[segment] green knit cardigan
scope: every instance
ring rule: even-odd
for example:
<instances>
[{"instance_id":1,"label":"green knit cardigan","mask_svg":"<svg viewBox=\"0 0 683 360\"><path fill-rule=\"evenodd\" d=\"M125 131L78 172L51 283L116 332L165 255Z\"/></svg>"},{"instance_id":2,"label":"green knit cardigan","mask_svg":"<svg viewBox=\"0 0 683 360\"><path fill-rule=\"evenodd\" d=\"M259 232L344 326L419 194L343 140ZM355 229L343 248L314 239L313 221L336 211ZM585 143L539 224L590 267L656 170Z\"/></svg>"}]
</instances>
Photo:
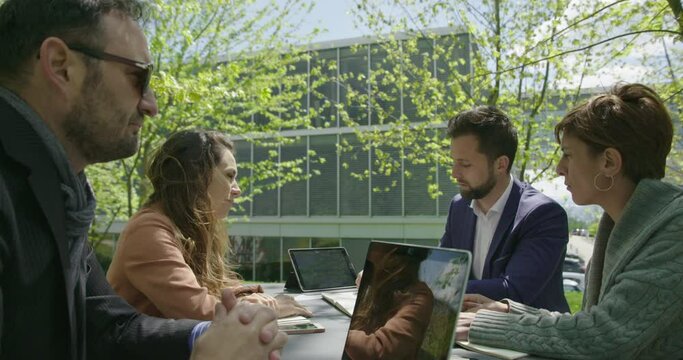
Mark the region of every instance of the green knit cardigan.
<instances>
[{"instance_id":1,"label":"green knit cardigan","mask_svg":"<svg viewBox=\"0 0 683 360\"><path fill-rule=\"evenodd\" d=\"M551 312L534 308L509 300L510 314L489 311L479 311L471 326L469 340L474 343L516 350L546 357L566 359L683 359L683 191L678 187L656 180L647 179L640 181L625 208L620 221L615 225L606 213L601 221L587 278L587 285L582 310L575 314Z\"/></svg>"}]
</instances>

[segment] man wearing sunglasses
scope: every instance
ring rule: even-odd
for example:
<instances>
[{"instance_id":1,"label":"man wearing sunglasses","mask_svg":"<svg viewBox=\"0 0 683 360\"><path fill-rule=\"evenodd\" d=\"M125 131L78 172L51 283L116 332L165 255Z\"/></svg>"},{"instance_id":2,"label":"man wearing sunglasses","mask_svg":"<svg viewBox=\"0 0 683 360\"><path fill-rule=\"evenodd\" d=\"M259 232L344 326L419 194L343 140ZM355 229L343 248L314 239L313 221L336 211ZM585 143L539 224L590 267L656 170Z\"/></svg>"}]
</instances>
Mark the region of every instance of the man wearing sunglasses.
<instances>
[{"instance_id":1,"label":"man wearing sunglasses","mask_svg":"<svg viewBox=\"0 0 683 360\"><path fill-rule=\"evenodd\" d=\"M111 289L87 241L87 232L94 216L95 199L83 171L88 165L127 157L138 151L140 131L146 117L154 117L158 110L155 97L149 86L152 68L147 42L138 22L145 10L138 0L5 0L0 7L0 147L0 359L146 359L150 358L187 359L192 351L194 358L277 359L287 337L278 331L274 312L263 307L236 302L231 291L225 291L213 324L187 320L166 320L140 315Z\"/></svg>"}]
</instances>

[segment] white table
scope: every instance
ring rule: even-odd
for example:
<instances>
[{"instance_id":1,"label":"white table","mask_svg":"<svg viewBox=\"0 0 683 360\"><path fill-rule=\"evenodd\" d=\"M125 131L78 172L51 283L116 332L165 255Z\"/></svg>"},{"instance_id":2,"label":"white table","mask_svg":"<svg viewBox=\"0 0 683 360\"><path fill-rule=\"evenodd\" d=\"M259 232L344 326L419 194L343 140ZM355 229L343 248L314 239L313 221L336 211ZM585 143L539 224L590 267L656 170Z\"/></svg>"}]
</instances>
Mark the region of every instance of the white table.
<instances>
[{"instance_id":1,"label":"white table","mask_svg":"<svg viewBox=\"0 0 683 360\"><path fill-rule=\"evenodd\" d=\"M282 356L282 360L314 360L341 359L350 322L350 318L322 299L319 293L302 294L298 293L286 293L297 298L299 302L313 312L312 321L319 323L325 327L325 332L321 333L294 335L289 335L289 340L284 349ZM456 347L451 353L451 360L461 359L482 360L496 360L496 358L472 352ZM263 285L265 292L273 295L284 292L284 284L280 283ZM526 360L541 359L537 357L527 357Z\"/></svg>"}]
</instances>

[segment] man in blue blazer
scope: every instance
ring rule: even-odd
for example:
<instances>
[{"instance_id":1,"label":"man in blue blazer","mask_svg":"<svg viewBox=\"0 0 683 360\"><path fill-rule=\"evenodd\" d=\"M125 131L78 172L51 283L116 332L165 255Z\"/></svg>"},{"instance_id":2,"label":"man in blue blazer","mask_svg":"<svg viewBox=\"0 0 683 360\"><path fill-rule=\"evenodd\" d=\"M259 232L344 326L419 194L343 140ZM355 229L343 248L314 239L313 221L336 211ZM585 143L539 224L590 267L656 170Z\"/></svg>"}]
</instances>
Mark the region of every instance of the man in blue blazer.
<instances>
[{"instance_id":1,"label":"man in blue blazer","mask_svg":"<svg viewBox=\"0 0 683 360\"><path fill-rule=\"evenodd\" d=\"M480 107L459 114L449 121L448 134L451 140L452 174L459 184L460 194L455 196L451 203L441 246L469 250L473 255L471 276L466 293L476 293L495 300L507 298L539 308L565 312L569 310L563 291L562 268L568 240L568 228L566 212L560 205L529 185L515 180L510 173L517 148L517 133L507 116L498 109L491 107Z\"/></svg>"}]
</instances>

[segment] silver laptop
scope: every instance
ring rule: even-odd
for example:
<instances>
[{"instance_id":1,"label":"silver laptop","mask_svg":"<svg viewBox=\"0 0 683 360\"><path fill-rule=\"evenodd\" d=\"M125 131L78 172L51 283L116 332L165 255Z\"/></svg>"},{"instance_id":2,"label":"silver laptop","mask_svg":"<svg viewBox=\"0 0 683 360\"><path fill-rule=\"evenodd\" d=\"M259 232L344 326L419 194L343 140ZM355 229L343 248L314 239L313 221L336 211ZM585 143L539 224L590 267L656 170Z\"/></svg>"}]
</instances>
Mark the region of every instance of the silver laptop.
<instances>
[{"instance_id":1,"label":"silver laptop","mask_svg":"<svg viewBox=\"0 0 683 360\"><path fill-rule=\"evenodd\" d=\"M393 359L448 359L452 348L457 320L462 303L470 270L471 255L468 251L373 241L369 247L362 280L359 289L342 359L364 360L382 357Z\"/></svg>"}]
</instances>

